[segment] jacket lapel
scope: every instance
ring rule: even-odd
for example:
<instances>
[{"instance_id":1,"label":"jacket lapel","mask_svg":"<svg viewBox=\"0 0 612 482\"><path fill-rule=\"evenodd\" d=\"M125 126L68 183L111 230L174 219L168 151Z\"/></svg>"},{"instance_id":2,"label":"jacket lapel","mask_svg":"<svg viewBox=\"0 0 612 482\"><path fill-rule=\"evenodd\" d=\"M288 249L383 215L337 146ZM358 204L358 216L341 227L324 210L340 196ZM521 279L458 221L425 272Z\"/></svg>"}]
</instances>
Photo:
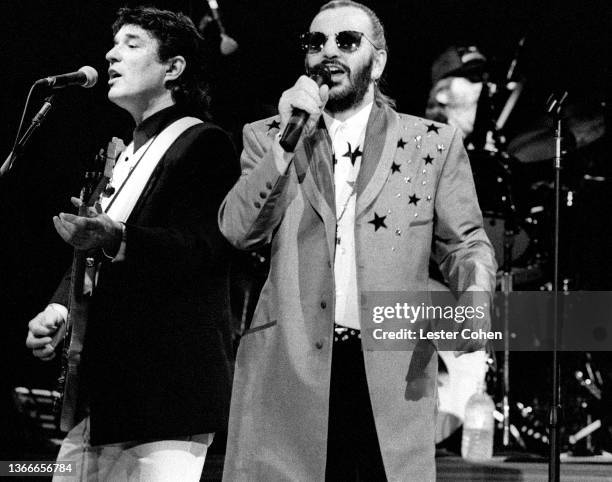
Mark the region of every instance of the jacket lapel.
<instances>
[{"instance_id":1,"label":"jacket lapel","mask_svg":"<svg viewBox=\"0 0 612 482\"><path fill-rule=\"evenodd\" d=\"M294 156L294 164L298 178L305 196L324 222L326 230L328 245L333 260L335 245L336 222L334 184L331 164L333 156L330 139L322 117L315 131L312 135L303 138Z\"/></svg>"},{"instance_id":2,"label":"jacket lapel","mask_svg":"<svg viewBox=\"0 0 612 482\"><path fill-rule=\"evenodd\" d=\"M357 190L356 219L371 204L383 187L388 176L397 147L398 129L399 124L395 113L387 107L380 107L374 103L366 130L364 151L361 168L357 180Z\"/></svg>"}]
</instances>

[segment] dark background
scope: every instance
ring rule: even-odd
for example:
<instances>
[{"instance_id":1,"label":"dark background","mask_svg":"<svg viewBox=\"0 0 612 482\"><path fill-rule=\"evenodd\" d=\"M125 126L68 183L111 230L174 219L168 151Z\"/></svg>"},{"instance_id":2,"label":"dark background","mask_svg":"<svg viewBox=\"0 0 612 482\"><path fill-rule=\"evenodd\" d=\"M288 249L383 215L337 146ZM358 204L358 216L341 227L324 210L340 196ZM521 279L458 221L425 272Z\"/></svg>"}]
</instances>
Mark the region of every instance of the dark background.
<instances>
[{"instance_id":1,"label":"dark background","mask_svg":"<svg viewBox=\"0 0 612 482\"><path fill-rule=\"evenodd\" d=\"M0 263L1 383L0 422L8 413L10 387L17 385L53 387L57 370L56 363L42 364L34 360L24 347L28 320L41 310L70 261L71 251L54 232L51 216L69 209L68 198L78 192L83 161L89 159L114 135L130 140L132 126L130 117L106 101L107 64L103 56L112 45L110 26L118 7L142 2L64 0L60 2L26 0L4 2L0 17L2 81L0 139L0 159L9 153L30 84L40 77L77 70L81 65L93 65L100 73L99 83L91 90L74 88L59 93L53 110L11 173L0 181ZM494 73L505 73L521 36L528 35L518 69L527 79L527 89L509 122L508 132L521 132L543 115L545 99L553 90L568 89L573 99L606 100L608 95L611 14L608 0L565 2L522 0L413 0L369 2L386 26L390 55L387 67L388 91L398 101L399 111L422 115L429 90L429 68L434 58L450 44L477 44L492 61ZM216 58L211 67L217 101L215 108L218 122L234 134L239 149L241 124L269 114L283 90L291 86L301 72L303 60L297 46L297 35L307 28L321 1L219 0L220 8L228 34L240 43L240 51L230 58ZM197 23L208 10L205 0L147 2L155 6L183 11ZM26 126L41 103L41 95L34 93L26 120Z\"/></svg>"}]
</instances>

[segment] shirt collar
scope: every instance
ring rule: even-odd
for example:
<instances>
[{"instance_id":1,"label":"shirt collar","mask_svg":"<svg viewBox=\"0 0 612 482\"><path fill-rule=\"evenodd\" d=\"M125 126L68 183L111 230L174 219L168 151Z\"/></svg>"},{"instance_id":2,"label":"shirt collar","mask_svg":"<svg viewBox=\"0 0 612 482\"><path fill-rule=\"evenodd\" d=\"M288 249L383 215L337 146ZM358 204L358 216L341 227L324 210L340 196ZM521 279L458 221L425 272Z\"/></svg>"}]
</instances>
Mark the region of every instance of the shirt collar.
<instances>
[{"instance_id":1,"label":"shirt collar","mask_svg":"<svg viewBox=\"0 0 612 482\"><path fill-rule=\"evenodd\" d=\"M171 123L179 118L184 116L184 114L178 106L174 105L157 112L146 119L135 128L133 133L134 151L135 152L151 138L155 136Z\"/></svg>"},{"instance_id":2,"label":"shirt collar","mask_svg":"<svg viewBox=\"0 0 612 482\"><path fill-rule=\"evenodd\" d=\"M373 102L370 102L356 113L344 121L340 121L332 117L324 111L323 114L324 121L331 138L333 140L339 128L343 125L347 131L348 130L352 132L361 133L366 126L370 115L373 104Z\"/></svg>"}]
</instances>

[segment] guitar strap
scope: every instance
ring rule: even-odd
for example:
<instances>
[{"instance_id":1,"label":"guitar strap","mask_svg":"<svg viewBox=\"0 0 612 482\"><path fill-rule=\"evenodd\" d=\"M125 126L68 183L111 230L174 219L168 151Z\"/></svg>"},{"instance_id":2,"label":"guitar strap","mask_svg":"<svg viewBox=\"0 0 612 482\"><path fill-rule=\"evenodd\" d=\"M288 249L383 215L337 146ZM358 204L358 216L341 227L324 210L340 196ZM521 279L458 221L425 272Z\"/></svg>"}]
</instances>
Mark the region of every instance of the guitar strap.
<instances>
[{"instance_id":1,"label":"guitar strap","mask_svg":"<svg viewBox=\"0 0 612 482\"><path fill-rule=\"evenodd\" d=\"M140 157L132 163L133 167L111 198L102 198L101 207L114 221L124 222L128 219L152 174L161 159L169 148L186 130L195 125L202 123L200 119L188 116L176 120L147 142L135 154L133 150L134 146L133 140L117 159L113 172L114 176L118 169L128 169L126 161L131 157L140 153ZM97 276L99 272L99 265L95 265L88 268L84 281L83 293L93 293L93 287L97 284Z\"/></svg>"},{"instance_id":2,"label":"guitar strap","mask_svg":"<svg viewBox=\"0 0 612 482\"><path fill-rule=\"evenodd\" d=\"M108 200L108 204L102 202L102 207L114 221L125 222L129 217L143 191L155 168L170 146L175 142L177 138L189 128L203 122L195 117L184 117L173 122L141 148L143 152L126 178L113 197ZM137 154L133 152L134 145L133 140L118 159L115 168L131 156Z\"/></svg>"}]
</instances>

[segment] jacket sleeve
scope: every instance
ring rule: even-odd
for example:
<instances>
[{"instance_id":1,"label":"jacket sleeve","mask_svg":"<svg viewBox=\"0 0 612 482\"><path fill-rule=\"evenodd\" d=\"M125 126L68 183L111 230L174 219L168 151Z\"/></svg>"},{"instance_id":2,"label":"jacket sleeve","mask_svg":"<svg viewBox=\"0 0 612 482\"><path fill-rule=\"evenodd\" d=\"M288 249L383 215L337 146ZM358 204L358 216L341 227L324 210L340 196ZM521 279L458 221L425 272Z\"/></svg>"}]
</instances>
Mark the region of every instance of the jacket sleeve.
<instances>
[{"instance_id":1,"label":"jacket sleeve","mask_svg":"<svg viewBox=\"0 0 612 482\"><path fill-rule=\"evenodd\" d=\"M273 144L273 138L262 132L257 132L253 125L247 124L243 130L243 141L244 147L241 157L242 176L227 195L220 208L218 220L221 231L234 246L240 249L255 249L270 242L273 233L281 221L285 211L296 191L291 179L292 166L290 164L284 175L279 172L275 162Z\"/></svg>"},{"instance_id":2,"label":"jacket sleeve","mask_svg":"<svg viewBox=\"0 0 612 482\"><path fill-rule=\"evenodd\" d=\"M70 289L71 271L71 267L69 267L64 274L54 293L50 299L48 304L54 303L62 305L67 307L69 303Z\"/></svg>"},{"instance_id":3,"label":"jacket sleeve","mask_svg":"<svg viewBox=\"0 0 612 482\"><path fill-rule=\"evenodd\" d=\"M495 275L497 267L493 248L483 228L483 218L479 207L470 165L459 132L455 130L450 143L440 177L436 195L433 255L450 287L453 292L460 293L468 289L490 292L495 290Z\"/></svg>"}]
</instances>

